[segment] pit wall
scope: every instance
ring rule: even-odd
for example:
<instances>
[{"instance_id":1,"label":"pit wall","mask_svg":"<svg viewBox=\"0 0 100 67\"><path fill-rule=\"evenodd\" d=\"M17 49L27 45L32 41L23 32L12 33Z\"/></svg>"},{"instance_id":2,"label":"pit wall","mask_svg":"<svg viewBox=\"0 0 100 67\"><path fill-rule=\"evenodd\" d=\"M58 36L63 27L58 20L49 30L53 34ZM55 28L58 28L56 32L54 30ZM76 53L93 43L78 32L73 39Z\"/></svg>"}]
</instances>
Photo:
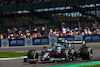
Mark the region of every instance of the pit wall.
<instances>
[{"instance_id":1,"label":"pit wall","mask_svg":"<svg viewBox=\"0 0 100 67\"><path fill-rule=\"evenodd\" d=\"M57 41L65 39L65 40L72 41L81 41L85 40L87 42L100 42L100 35L88 35L84 36L80 35L75 35L77 36L73 36L59 37L47 37L35 38L31 38L17 39L1 39L0 42L0 47L4 47L17 46L23 46L36 45L40 45L51 44L55 44Z\"/></svg>"}]
</instances>

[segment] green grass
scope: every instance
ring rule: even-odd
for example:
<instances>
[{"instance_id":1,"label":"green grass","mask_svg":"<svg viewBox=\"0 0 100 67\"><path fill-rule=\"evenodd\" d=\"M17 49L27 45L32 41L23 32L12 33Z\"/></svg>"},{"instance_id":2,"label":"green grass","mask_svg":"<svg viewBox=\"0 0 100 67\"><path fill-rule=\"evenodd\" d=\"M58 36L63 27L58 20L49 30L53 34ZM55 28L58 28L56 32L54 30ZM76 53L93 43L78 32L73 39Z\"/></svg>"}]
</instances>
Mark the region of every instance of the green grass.
<instances>
[{"instance_id":1,"label":"green grass","mask_svg":"<svg viewBox=\"0 0 100 67\"><path fill-rule=\"evenodd\" d=\"M18 57L27 56L27 52L0 52L0 58L7 58ZM39 57L42 53L40 52L38 52Z\"/></svg>"},{"instance_id":2,"label":"green grass","mask_svg":"<svg viewBox=\"0 0 100 67\"><path fill-rule=\"evenodd\" d=\"M88 43L85 44L93 44L100 43L100 42L90 42Z\"/></svg>"},{"instance_id":3,"label":"green grass","mask_svg":"<svg viewBox=\"0 0 100 67\"><path fill-rule=\"evenodd\" d=\"M100 65L94 65L92 66L79 66L82 67L100 67Z\"/></svg>"},{"instance_id":4,"label":"green grass","mask_svg":"<svg viewBox=\"0 0 100 67\"><path fill-rule=\"evenodd\" d=\"M19 52L0 52L0 58L7 58L18 57L27 56L27 52L17 53Z\"/></svg>"}]
</instances>

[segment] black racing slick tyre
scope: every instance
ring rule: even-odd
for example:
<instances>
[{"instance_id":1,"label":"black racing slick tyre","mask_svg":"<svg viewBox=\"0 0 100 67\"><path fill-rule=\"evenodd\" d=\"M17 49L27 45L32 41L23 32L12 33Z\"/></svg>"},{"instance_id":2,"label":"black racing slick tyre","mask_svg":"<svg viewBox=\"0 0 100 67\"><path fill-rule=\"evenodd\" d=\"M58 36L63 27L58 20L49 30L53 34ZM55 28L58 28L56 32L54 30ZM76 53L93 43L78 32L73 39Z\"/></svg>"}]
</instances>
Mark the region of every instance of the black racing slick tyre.
<instances>
[{"instance_id":1,"label":"black racing slick tyre","mask_svg":"<svg viewBox=\"0 0 100 67\"><path fill-rule=\"evenodd\" d=\"M91 60L92 58L92 53L93 55L92 50L92 48L88 47L83 47L82 49L81 47L81 52L82 60Z\"/></svg>"},{"instance_id":2,"label":"black racing slick tyre","mask_svg":"<svg viewBox=\"0 0 100 67\"><path fill-rule=\"evenodd\" d=\"M33 59L38 58L38 54L37 54L36 50L29 50L28 54L28 58L31 59Z\"/></svg>"}]
</instances>

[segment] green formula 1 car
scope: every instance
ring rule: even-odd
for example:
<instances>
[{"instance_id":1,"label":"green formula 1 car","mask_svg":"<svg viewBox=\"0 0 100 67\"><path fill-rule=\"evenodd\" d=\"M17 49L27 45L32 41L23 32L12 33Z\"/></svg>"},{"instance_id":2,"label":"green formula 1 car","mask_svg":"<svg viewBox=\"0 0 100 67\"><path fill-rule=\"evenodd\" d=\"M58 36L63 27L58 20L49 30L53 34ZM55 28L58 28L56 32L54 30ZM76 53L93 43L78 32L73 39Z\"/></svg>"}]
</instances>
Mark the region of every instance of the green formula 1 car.
<instances>
[{"instance_id":1,"label":"green formula 1 car","mask_svg":"<svg viewBox=\"0 0 100 67\"><path fill-rule=\"evenodd\" d=\"M31 64L39 62L56 62L54 63L58 62L65 61L65 62L72 61L76 58L82 58L83 60L90 59L91 59L93 54L92 53L92 48L90 47L86 47L86 45L85 41L70 41L64 40L66 41L60 41L53 45L52 44L52 48L51 49L47 49L46 47L43 48L45 49L40 52L35 51L37 50L30 50L29 49L27 58L24 58L24 62L29 62ZM78 44L81 43L82 45L79 50L74 50L71 46L71 44Z\"/></svg>"}]
</instances>

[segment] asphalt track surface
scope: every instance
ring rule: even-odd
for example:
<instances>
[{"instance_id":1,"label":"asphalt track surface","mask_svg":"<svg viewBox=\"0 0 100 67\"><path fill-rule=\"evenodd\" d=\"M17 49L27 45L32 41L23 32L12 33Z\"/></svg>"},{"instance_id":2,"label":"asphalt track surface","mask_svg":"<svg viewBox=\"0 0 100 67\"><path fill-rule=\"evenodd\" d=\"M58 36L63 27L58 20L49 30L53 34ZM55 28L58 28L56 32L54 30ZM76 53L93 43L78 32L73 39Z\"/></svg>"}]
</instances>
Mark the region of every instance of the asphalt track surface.
<instances>
[{"instance_id":1,"label":"asphalt track surface","mask_svg":"<svg viewBox=\"0 0 100 67\"><path fill-rule=\"evenodd\" d=\"M84 63L96 61L100 61L100 44L99 43L97 44L88 44L86 45L93 48L93 56L92 60L82 60L81 58L77 59L73 60L75 61L69 62L65 62L51 63L37 63L35 64L23 63L23 59L7 60L0 60L0 67L47 67L54 66L67 65L75 64L80 63ZM11 52L16 52L14 51L19 52L21 52L19 51L24 52L28 52L28 50L33 49L37 49L37 51L41 51L44 46L29 46L27 47L16 47L4 48L0 48L0 52L8 52L6 51ZM80 48L81 45L79 44L74 46L75 50ZM49 48L50 48L50 46L46 46Z\"/></svg>"}]
</instances>

